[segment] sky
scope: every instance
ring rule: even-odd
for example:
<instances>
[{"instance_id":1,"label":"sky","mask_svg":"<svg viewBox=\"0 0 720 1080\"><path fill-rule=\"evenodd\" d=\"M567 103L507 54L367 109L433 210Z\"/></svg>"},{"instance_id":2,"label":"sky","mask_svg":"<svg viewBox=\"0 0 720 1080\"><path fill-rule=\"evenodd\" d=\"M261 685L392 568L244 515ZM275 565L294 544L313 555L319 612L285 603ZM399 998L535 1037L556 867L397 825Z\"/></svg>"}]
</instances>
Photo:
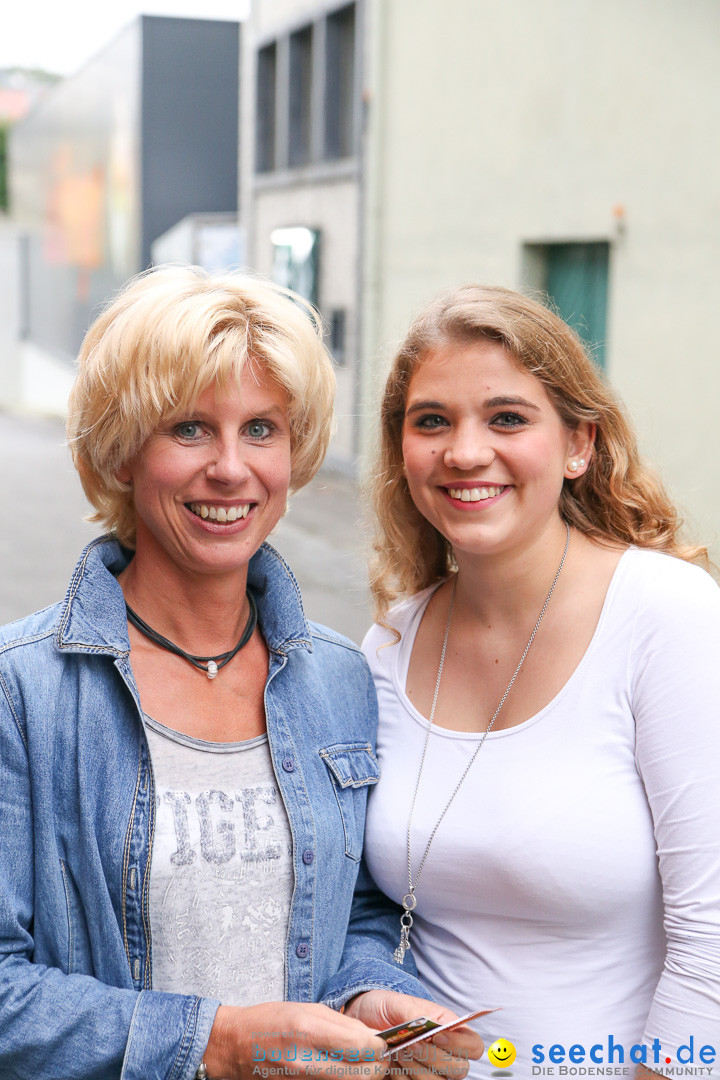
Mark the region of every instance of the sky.
<instances>
[{"instance_id":1,"label":"sky","mask_svg":"<svg viewBox=\"0 0 720 1080\"><path fill-rule=\"evenodd\" d=\"M104 47L117 33L139 14L193 17L202 18L243 19L250 0L108 0L65 0L64 4L53 0L43 0L39 3L15 0L11 17L4 18L0 38L0 69L11 67L41 68L62 75L72 74Z\"/></svg>"}]
</instances>

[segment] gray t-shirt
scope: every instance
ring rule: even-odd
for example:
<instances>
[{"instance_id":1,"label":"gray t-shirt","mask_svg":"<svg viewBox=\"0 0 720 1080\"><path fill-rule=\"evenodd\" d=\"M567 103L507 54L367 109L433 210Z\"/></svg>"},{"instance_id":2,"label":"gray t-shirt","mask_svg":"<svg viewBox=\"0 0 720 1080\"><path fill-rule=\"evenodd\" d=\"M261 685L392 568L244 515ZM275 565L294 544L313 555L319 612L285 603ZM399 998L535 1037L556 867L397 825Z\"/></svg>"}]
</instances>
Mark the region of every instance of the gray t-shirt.
<instances>
[{"instance_id":1,"label":"gray t-shirt","mask_svg":"<svg viewBox=\"0 0 720 1080\"><path fill-rule=\"evenodd\" d=\"M155 780L157 814L153 844L150 883L150 916L153 956L153 989L218 998L226 1005L239 1006L284 999L285 949L293 884L292 841L286 812L275 778L266 735L238 743L210 743L181 734L146 716L146 726Z\"/></svg>"}]
</instances>

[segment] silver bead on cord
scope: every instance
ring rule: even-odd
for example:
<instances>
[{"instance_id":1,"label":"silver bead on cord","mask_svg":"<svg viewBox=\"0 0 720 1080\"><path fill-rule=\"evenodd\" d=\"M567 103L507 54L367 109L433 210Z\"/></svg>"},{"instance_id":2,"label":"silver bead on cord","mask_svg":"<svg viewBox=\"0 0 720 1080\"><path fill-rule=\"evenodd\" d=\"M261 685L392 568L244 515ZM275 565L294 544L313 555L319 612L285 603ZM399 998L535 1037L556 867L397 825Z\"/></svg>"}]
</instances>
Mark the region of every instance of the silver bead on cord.
<instances>
[{"instance_id":1,"label":"silver bead on cord","mask_svg":"<svg viewBox=\"0 0 720 1080\"><path fill-rule=\"evenodd\" d=\"M413 923L413 912L418 904L415 892L433 840L441 823L454 800L495 722L522 667L535 638L546 611L565 562L569 546L570 528L566 522L566 540L561 560L534 627L517 666L493 715L466 767L431 831L413 883L411 853L411 827L437 703L446 654L457 588L457 574L454 580L429 719L407 827L407 849L408 891L402 898L403 912L400 919L400 941L393 954L395 962L402 966L406 952L410 947L410 933Z\"/></svg>"}]
</instances>

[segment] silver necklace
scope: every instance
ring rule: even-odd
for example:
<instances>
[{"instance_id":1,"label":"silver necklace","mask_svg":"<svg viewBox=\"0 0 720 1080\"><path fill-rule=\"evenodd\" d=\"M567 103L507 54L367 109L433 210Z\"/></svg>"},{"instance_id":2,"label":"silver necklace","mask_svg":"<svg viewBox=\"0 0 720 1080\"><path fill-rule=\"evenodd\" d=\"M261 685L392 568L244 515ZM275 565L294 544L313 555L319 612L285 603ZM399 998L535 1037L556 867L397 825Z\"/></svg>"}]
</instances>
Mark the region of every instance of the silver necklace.
<instances>
[{"instance_id":1,"label":"silver necklace","mask_svg":"<svg viewBox=\"0 0 720 1080\"><path fill-rule=\"evenodd\" d=\"M562 557L532 632L514 672L492 717L466 767L431 831L413 883L411 853L411 827L439 693L456 595L457 575L454 580L427 730L407 826L407 851L408 891L402 898L403 912L400 919L401 928L400 941L393 954L395 962L402 966L405 954L410 947L410 931L413 924L413 912L417 906L416 889L432 843L440 825L460 789L497 718L522 667L535 638L548 606L566 559L569 545L570 529L566 522L566 540Z\"/></svg>"}]
</instances>

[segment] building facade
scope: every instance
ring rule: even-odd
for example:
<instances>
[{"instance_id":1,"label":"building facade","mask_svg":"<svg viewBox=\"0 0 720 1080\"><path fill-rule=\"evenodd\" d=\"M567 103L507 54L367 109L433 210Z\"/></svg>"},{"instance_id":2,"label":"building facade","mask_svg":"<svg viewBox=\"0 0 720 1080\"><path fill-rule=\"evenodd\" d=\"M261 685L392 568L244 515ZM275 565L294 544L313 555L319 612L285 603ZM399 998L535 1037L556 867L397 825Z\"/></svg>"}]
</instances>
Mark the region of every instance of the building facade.
<instances>
[{"instance_id":1,"label":"building facade","mask_svg":"<svg viewBox=\"0 0 720 1080\"><path fill-rule=\"evenodd\" d=\"M36 385L52 385L30 361L32 348L61 349L66 367L95 306L150 259L150 243L165 235L156 251L188 249L211 229L202 215L239 212L246 264L309 297L323 314L338 377L337 426L329 461L350 473L363 470L372 456L377 397L388 358L415 313L438 291L472 280L548 294L563 316L577 327L634 416L645 451L702 538L716 544L720 531L720 463L708 446L720 385L714 329L710 317L720 285L720 64L720 5L711 0L582 0L505 0L255 0L242 34L238 115L237 51L232 74L220 84L218 73L232 68L238 25L212 22L223 58L203 66L186 42L152 63L150 41L172 41L171 24L204 25L204 20L142 19L74 78L57 86L15 132L14 228L22 230L19 274L24 365ZM230 222L217 220L216 242L230 235ZM4 378L0 351L0 389L19 380Z\"/></svg>"},{"instance_id":2,"label":"building facade","mask_svg":"<svg viewBox=\"0 0 720 1080\"><path fill-rule=\"evenodd\" d=\"M359 396L360 240L361 236L362 6L359 2L319 3L309 0L273 0L254 4L244 34L241 140L241 183L243 216L248 228L248 261L254 269L303 294L319 307L328 331L328 343L338 368L337 429L329 456L336 467L352 470L359 448Z\"/></svg>"},{"instance_id":3,"label":"building facade","mask_svg":"<svg viewBox=\"0 0 720 1080\"><path fill-rule=\"evenodd\" d=\"M62 410L73 359L95 312L129 277L150 265L152 243L189 213L229 213L237 218L239 24L235 22L140 16L76 74L58 83L11 132L10 153L12 227L19 233L20 348L19 376L15 381L21 404L50 409L54 400ZM53 386L50 400L42 391Z\"/></svg>"},{"instance_id":4,"label":"building facade","mask_svg":"<svg viewBox=\"0 0 720 1080\"><path fill-rule=\"evenodd\" d=\"M347 331L334 455L347 462L372 456L377 394L387 358L416 311L436 293L461 282L480 281L549 294L563 316L577 327L634 416L645 451L702 538L714 543L720 534L720 458L709 452L708 437L720 391L718 349L710 318L720 283L720 157L717 136L720 102L720 5L707 0L562 0L540 5L533 0L452 0L362 0L352 5L306 0L256 0L246 46L245 121L255 145L246 145L244 183L248 221L253 221L249 260L266 272L273 272L275 230L299 225L318 233L317 300L326 320L345 310ZM352 8L354 24L353 76L344 52L344 81L333 81L333 55L323 51ZM344 157L327 156L327 118L344 112L347 129ZM356 106L343 105L353 84Z\"/></svg>"}]
</instances>

